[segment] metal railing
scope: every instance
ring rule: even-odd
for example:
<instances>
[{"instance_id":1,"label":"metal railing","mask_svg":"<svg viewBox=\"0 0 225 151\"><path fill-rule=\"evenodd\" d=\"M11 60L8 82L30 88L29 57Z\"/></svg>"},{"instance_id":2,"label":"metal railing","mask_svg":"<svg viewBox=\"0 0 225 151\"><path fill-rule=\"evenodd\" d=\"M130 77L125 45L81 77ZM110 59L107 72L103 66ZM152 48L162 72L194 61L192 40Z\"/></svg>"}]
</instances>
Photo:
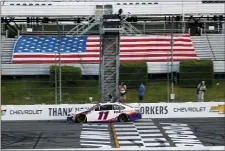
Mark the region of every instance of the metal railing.
<instances>
[{"instance_id":1,"label":"metal railing","mask_svg":"<svg viewBox=\"0 0 225 151\"><path fill-rule=\"evenodd\" d=\"M154 22L126 22L126 25L131 25L132 29L138 33L140 32L144 34L165 33L170 33L172 29L172 25L171 21L156 21ZM17 35L23 34L32 35L37 35L39 34L43 36L46 35L57 35L57 25L56 23L42 24L35 24L35 25L23 23L24 24L18 24L18 26L23 27L21 31L19 31ZM90 20L88 25L73 23L75 24L59 24L60 33L63 35L70 34L81 34L83 30L85 30L84 26L92 26L97 23L90 23ZM204 26L202 29L202 33L214 33L216 34L223 33L225 29L223 26L218 26L218 22L220 24L224 24L224 22L205 21L203 22ZM182 22L174 21L174 24L178 25L174 27L174 32L177 33L181 33L183 32L182 27ZM92 29L88 31L89 36L90 35L95 34L99 34L99 29L94 27ZM10 35L10 31L6 28L3 32L2 30L2 35ZM33 29L32 30L31 32L27 31L28 26ZM188 27L189 22L184 22L186 28L187 26ZM183 33L188 33L188 28L187 27ZM210 26L214 26L214 29L210 29ZM126 32L122 33L126 35L126 33ZM127 34L129 34L129 32L127 32Z\"/></svg>"},{"instance_id":2,"label":"metal railing","mask_svg":"<svg viewBox=\"0 0 225 151\"><path fill-rule=\"evenodd\" d=\"M94 16L90 16L86 18L83 22L84 23L78 24L76 26L66 33L67 37L68 35L72 35L73 37L74 34L78 34L79 32L84 30L90 27L90 26L93 27L93 24L95 25L97 23L91 23L92 22L95 20Z\"/></svg>"},{"instance_id":3,"label":"metal railing","mask_svg":"<svg viewBox=\"0 0 225 151\"><path fill-rule=\"evenodd\" d=\"M216 59L212 46L207 33L205 33L207 41L209 45L209 46L214 58L215 61Z\"/></svg>"}]
</instances>

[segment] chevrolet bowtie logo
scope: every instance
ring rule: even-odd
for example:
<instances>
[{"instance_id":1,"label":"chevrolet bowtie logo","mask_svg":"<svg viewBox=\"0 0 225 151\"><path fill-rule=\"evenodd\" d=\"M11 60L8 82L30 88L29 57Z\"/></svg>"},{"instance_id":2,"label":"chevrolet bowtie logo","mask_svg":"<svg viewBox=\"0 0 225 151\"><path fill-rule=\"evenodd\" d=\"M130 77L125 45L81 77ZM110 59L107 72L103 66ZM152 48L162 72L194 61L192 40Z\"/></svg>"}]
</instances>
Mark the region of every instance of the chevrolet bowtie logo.
<instances>
[{"instance_id":1,"label":"chevrolet bowtie logo","mask_svg":"<svg viewBox=\"0 0 225 151\"><path fill-rule=\"evenodd\" d=\"M213 112L225 113L225 105L220 105L216 106L212 106L210 111Z\"/></svg>"},{"instance_id":2,"label":"chevrolet bowtie logo","mask_svg":"<svg viewBox=\"0 0 225 151\"><path fill-rule=\"evenodd\" d=\"M5 115L6 111L7 110L2 110L1 108L1 116Z\"/></svg>"}]
</instances>

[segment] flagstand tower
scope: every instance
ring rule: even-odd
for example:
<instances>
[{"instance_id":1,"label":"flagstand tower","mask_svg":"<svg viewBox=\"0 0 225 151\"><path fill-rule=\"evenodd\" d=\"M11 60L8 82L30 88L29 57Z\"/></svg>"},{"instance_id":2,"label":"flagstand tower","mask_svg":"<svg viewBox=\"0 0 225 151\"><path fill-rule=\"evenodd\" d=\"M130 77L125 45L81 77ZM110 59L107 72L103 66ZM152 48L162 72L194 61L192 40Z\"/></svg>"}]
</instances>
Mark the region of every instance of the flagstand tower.
<instances>
[{"instance_id":1,"label":"flagstand tower","mask_svg":"<svg viewBox=\"0 0 225 151\"><path fill-rule=\"evenodd\" d=\"M100 73L100 84L101 98L101 102L105 102L110 101L110 95L115 99L118 97L119 93L118 87L119 85L119 76L120 56L120 33L122 30L122 25L121 20L118 15L103 15L101 19L100 28L100 42L101 40L100 47L100 69L99 67Z\"/></svg>"}]
</instances>

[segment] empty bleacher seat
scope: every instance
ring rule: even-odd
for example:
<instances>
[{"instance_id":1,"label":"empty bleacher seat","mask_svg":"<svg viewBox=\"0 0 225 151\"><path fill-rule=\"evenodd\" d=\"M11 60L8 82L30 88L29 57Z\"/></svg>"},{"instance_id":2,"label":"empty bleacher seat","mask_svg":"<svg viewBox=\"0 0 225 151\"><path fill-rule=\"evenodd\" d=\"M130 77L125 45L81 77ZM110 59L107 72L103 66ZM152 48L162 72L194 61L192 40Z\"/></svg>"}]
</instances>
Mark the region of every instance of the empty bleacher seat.
<instances>
[{"instance_id":1,"label":"empty bleacher seat","mask_svg":"<svg viewBox=\"0 0 225 151\"><path fill-rule=\"evenodd\" d=\"M223 34L204 34L201 36L192 36L193 43L196 51L199 58L203 59L218 60L225 60L225 45L224 43L225 39L225 35Z\"/></svg>"},{"instance_id":2,"label":"empty bleacher seat","mask_svg":"<svg viewBox=\"0 0 225 151\"><path fill-rule=\"evenodd\" d=\"M211 46L214 54L216 58L216 60L225 60L225 34L209 34L207 35Z\"/></svg>"}]
</instances>

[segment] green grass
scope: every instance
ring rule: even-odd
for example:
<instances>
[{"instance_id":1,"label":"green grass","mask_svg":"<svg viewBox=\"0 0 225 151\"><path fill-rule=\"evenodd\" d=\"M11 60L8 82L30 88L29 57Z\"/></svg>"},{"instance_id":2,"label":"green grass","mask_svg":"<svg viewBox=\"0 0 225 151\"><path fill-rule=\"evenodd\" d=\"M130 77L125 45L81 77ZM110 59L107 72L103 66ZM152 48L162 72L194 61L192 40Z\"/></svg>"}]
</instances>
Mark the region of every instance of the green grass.
<instances>
[{"instance_id":1,"label":"green grass","mask_svg":"<svg viewBox=\"0 0 225 151\"><path fill-rule=\"evenodd\" d=\"M41 103L50 104L55 104L55 88L51 84L48 78L26 78L24 79L10 79L2 81L2 104L8 105L13 104L43 104ZM91 95L95 101L99 101L100 96L98 92L98 81L92 80L82 80L76 85L68 86L62 85L62 103L82 103L89 102L88 99ZM146 87L144 102L167 102L168 95L167 85L167 81L150 80L150 81ZM219 80L214 83L220 83L217 87L215 84L213 88L208 88L205 97L205 101L213 101L224 100L225 96L225 80ZM176 96L176 102L183 102L192 101L192 102L196 101L197 96L196 95L196 88L181 88L177 85L174 85L174 92ZM127 102L138 102L138 93L137 89L130 89L128 84Z\"/></svg>"}]
</instances>

